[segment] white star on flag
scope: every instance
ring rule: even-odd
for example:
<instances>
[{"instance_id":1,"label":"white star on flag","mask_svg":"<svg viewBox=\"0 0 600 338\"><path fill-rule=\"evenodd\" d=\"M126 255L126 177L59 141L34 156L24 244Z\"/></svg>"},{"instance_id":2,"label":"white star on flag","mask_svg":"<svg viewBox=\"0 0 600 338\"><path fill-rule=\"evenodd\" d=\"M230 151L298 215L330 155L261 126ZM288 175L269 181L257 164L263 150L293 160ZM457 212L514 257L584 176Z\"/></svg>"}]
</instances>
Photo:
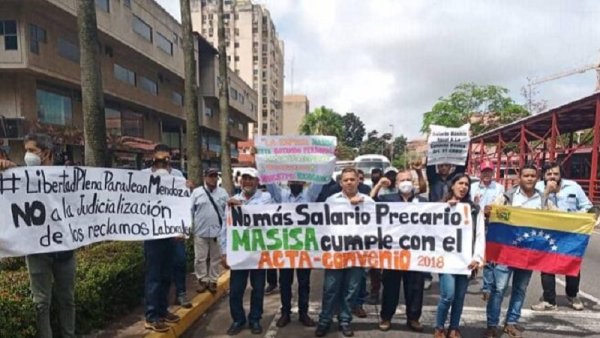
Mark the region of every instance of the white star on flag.
<instances>
[{"instance_id":1,"label":"white star on flag","mask_svg":"<svg viewBox=\"0 0 600 338\"><path fill-rule=\"evenodd\" d=\"M553 239L551 239L548 241L550 245L553 245L557 242Z\"/></svg>"},{"instance_id":2,"label":"white star on flag","mask_svg":"<svg viewBox=\"0 0 600 338\"><path fill-rule=\"evenodd\" d=\"M552 251L557 251L558 247L555 245L554 245L551 247Z\"/></svg>"},{"instance_id":3,"label":"white star on flag","mask_svg":"<svg viewBox=\"0 0 600 338\"><path fill-rule=\"evenodd\" d=\"M537 232L534 230L531 231L532 236L536 236Z\"/></svg>"},{"instance_id":4,"label":"white star on flag","mask_svg":"<svg viewBox=\"0 0 600 338\"><path fill-rule=\"evenodd\" d=\"M544 231L542 230L539 231L539 236L544 236Z\"/></svg>"},{"instance_id":5,"label":"white star on flag","mask_svg":"<svg viewBox=\"0 0 600 338\"><path fill-rule=\"evenodd\" d=\"M547 234L543 237L547 240L548 240L552 237L548 234Z\"/></svg>"},{"instance_id":6,"label":"white star on flag","mask_svg":"<svg viewBox=\"0 0 600 338\"><path fill-rule=\"evenodd\" d=\"M524 233L526 234L523 234L524 239L525 238L529 238L529 234L528 233Z\"/></svg>"}]
</instances>

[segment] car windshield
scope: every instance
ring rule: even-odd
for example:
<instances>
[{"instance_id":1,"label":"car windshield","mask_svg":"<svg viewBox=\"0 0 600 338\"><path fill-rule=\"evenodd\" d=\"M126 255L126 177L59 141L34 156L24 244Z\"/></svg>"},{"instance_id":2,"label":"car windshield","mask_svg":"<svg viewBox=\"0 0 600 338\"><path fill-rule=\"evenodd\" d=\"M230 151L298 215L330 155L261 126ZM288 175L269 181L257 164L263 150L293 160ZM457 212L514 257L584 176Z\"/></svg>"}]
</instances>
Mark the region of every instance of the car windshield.
<instances>
[{"instance_id":1,"label":"car windshield","mask_svg":"<svg viewBox=\"0 0 600 338\"><path fill-rule=\"evenodd\" d=\"M371 174L371 170L377 168L381 169L382 171L390 164L381 160L371 160L369 161L361 161L357 163L356 168L362 170L364 173L366 178L370 178Z\"/></svg>"}]
</instances>

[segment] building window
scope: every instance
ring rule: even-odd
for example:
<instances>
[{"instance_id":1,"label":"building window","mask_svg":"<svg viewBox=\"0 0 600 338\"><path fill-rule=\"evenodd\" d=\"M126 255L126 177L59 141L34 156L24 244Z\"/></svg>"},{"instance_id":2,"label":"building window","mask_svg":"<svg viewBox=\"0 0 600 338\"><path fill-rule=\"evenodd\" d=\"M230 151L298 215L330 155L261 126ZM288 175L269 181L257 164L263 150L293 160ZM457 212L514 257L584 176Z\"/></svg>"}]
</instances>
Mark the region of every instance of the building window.
<instances>
[{"instance_id":1,"label":"building window","mask_svg":"<svg viewBox=\"0 0 600 338\"><path fill-rule=\"evenodd\" d=\"M108 135L118 136L122 136L121 112L118 110L107 107L106 106L105 111L106 130Z\"/></svg>"},{"instance_id":2,"label":"building window","mask_svg":"<svg viewBox=\"0 0 600 338\"><path fill-rule=\"evenodd\" d=\"M114 76L121 81L122 81L131 85L134 86L136 85L136 73L128 69L117 64L114 64L113 70L114 72Z\"/></svg>"},{"instance_id":3,"label":"building window","mask_svg":"<svg viewBox=\"0 0 600 338\"><path fill-rule=\"evenodd\" d=\"M123 0L123 3L126 7L131 8L131 0Z\"/></svg>"},{"instance_id":4,"label":"building window","mask_svg":"<svg viewBox=\"0 0 600 338\"><path fill-rule=\"evenodd\" d=\"M106 12L109 12L109 0L95 0L96 7L97 7Z\"/></svg>"},{"instance_id":5,"label":"building window","mask_svg":"<svg viewBox=\"0 0 600 338\"><path fill-rule=\"evenodd\" d=\"M173 55L173 43L164 36L161 33L157 32L156 37L156 41L159 48L170 55Z\"/></svg>"},{"instance_id":6,"label":"building window","mask_svg":"<svg viewBox=\"0 0 600 338\"><path fill-rule=\"evenodd\" d=\"M36 94L38 110L38 118L40 122L48 124L63 125L71 124L72 118L72 101L71 97L48 91L41 89L37 89Z\"/></svg>"},{"instance_id":7,"label":"building window","mask_svg":"<svg viewBox=\"0 0 600 338\"><path fill-rule=\"evenodd\" d=\"M153 41L152 38L152 30L151 26L138 17L134 15L133 20L133 30L142 37L151 42Z\"/></svg>"},{"instance_id":8,"label":"building window","mask_svg":"<svg viewBox=\"0 0 600 338\"><path fill-rule=\"evenodd\" d=\"M18 50L17 22L14 20L4 20L0 22L0 36L4 36L4 50Z\"/></svg>"},{"instance_id":9,"label":"building window","mask_svg":"<svg viewBox=\"0 0 600 338\"><path fill-rule=\"evenodd\" d=\"M238 123L238 128L241 132L242 131L244 130L244 126L243 123L239 122L241 123Z\"/></svg>"},{"instance_id":10,"label":"building window","mask_svg":"<svg viewBox=\"0 0 600 338\"><path fill-rule=\"evenodd\" d=\"M212 108L208 106L205 105L205 110L204 108L205 114L205 115L209 117L213 117L214 113Z\"/></svg>"},{"instance_id":11,"label":"building window","mask_svg":"<svg viewBox=\"0 0 600 338\"><path fill-rule=\"evenodd\" d=\"M149 79L143 76L140 77L139 86L140 88L156 96L158 95L158 86L156 82Z\"/></svg>"},{"instance_id":12,"label":"building window","mask_svg":"<svg viewBox=\"0 0 600 338\"><path fill-rule=\"evenodd\" d=\"M121 117L122 135L125 136L139 137L142 138L144 137L143 121L143 115L141 114L126 110L121 113Z\"/></svg>"},{"instance_id":13,"label":"building window","mask_svg":"<svg viewBox=\"0 0 600 338\"><path fill-rule=\"evenodd\" d=\"M36 25L32 24L29 25L30 41L30 50L32 53L39 54L39 44L42 43L46 43L47 36L46 31L46 30Z\"/></svg>"},{"instance_id":14,"label":"building window","mask_svg":"<svg viewBox=\"0 0 600 338\"><path fill-rule=\"evenodd\" d=\"M172 91L172 99L173 103L174 103L178 106L183 106L183 96L179 93L174 91L173 93Z\"/></svg>"},{"instance_id":15,"label":"building window","mask_svg":"<svg viewBox=\"0 0 600 338\"><path fill-rule=\"evenodd\" d=\"M69 41L63 38L59 37L58 42L58 54L63 57L71 61L78 63L80 59L79 48L76 44Z\"/></svg>"}]
</instances>

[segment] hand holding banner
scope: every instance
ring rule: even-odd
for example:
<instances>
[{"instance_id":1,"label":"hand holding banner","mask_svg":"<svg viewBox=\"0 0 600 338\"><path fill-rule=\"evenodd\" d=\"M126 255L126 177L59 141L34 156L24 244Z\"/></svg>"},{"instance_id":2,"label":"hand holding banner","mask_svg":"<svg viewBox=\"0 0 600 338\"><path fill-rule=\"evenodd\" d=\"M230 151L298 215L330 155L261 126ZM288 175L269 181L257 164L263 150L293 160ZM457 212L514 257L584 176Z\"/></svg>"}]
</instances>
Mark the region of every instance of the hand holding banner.
<instances>
[{"instance_id":1,"label":"hand holding banner","mask_svg":"<svg viewBox=\"0 0 600 338\"><path fill-rule=\"evenodd\" d=\"M460 165L465 165L467 157L470 140L469 132L470 124L466 124L458 128L453 128L436 125L431 125L428 141L427 165L445 164Z\"/></svg>"}]
</instances>

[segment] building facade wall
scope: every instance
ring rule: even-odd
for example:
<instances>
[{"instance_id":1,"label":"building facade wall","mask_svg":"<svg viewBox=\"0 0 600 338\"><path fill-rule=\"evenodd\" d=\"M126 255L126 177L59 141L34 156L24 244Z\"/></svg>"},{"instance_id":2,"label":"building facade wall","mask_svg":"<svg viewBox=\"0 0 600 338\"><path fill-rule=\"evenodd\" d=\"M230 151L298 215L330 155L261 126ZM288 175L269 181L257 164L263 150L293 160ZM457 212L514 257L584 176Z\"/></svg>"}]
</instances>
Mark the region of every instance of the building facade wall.
<instances>
[{"instance_id":1,"label":"building facade wall","mask_svg":"<svg viewBox=\"0 0 600 338\"><path fill-rule=\"evenodd\" d=\"M309 102L307 97L303 95L290 95L284 96L283 115L283 135L295 135L299 134L299 128L301 124L303 119L309 112Z\"/></svg>"}]
</instances>

